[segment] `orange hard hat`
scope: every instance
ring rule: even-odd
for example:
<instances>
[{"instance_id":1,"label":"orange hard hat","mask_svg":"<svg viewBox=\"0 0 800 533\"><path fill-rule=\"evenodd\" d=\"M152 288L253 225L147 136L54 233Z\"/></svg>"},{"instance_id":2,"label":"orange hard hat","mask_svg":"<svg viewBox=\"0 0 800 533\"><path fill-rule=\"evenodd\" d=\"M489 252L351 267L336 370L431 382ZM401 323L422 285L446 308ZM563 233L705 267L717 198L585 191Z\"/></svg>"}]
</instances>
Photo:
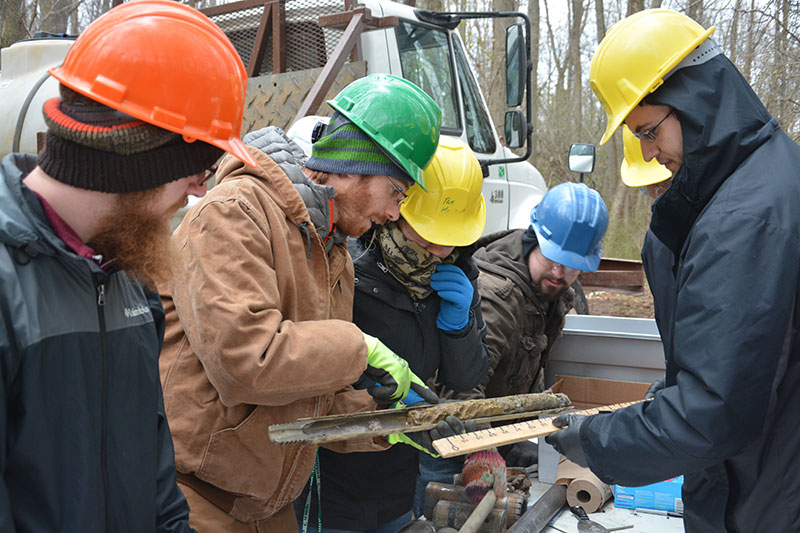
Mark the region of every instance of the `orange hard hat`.
<instances>
[{"instance_id":1,"label":"orange hard hat","mask_svg":"<svg viewBox=\"0 0 800 533\"><path fill-rule=\"evenodd\" d=\"M181 134L190 142L198 139L229 152L251 167L257 166L255 160L240 139L240 135L247 80L247 74L241 59L226 35L207 17L195 9L171 0L134 0L115 7L88 26L71 47L62 66L50 69L51 75L64 85L100 103L167 130Z\"/></svg>"}]
</instances>

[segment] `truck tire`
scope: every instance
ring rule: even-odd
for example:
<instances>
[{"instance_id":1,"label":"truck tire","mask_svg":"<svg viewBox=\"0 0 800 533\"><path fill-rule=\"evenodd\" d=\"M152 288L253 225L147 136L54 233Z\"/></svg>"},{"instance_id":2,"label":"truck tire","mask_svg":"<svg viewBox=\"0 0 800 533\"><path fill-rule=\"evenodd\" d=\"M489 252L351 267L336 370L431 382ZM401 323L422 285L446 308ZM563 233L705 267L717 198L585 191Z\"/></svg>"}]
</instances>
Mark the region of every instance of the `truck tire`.
<instances>
[{"instance_id":1,"label":"truck tire","mask_svg":"<svg viewBox=\"0 0 800 533\"><path fill-rule=\"evenodd\" d=\"M584 315L589 315L590 313L588 302L585 295L584 291L577 279L572 285L572 287L575 293L574 304L574 309L577 314Z\"/></svg>"}]
</instances>

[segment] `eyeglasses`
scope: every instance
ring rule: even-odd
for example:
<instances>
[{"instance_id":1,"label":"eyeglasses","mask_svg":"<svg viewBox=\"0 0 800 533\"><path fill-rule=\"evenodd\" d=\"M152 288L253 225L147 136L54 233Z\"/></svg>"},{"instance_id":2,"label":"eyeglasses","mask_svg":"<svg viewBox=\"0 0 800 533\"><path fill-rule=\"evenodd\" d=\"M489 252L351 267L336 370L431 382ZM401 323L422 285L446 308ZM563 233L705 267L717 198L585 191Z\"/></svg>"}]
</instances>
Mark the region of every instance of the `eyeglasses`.
<instances>
[{"instance_id":1,"label":"eyeglasses","mask_svg":"<svg viewBox=\"0 0 800 533\"><path fill-rule=\"evenodd\" d=\"M659 126L674 112L674 110L670 110L665 117L660 120L655 126L643 132L639 133L633 133L634 137L641 141L655 142L656 138L656 131Z\"/></svg>"},{"instance_id":2,"label":"eyeglasses","mask_svg":"<svg viewBox=\"0 0 800 533\"><path fill-rule=\"evenodd\" d=\"M204 178L200 181L198 185L201 186L205 185L211 178L215 176L218 167L216 164L207 169L204 172Z\"/></svg>"},{"instance_id":3,"label":"eyeglasses","mask_svg":"<svg viewBox=\"0 0 800 533\"><path fill-rule=\"evenodd\" d=\"M385 174L385 177L389 180L391 184L393 189L392 194L396 199L397 205L402 205L406 199L407 195L403 188L399 185L389 176Z\"/></svg>"},{"instance_id":4,"label":"eyeglasses","mask_svg":"<svg viewBox=\"0 0 800 533\"><path fill-rule=\"evenodd\" d=\"M582 271L578 269L568 267L554 261L553 261L546 257L540 252L533 257L540 257L543 262L543 265L554 272L563 271L563 276L568 276Z\"/></svg>"}]
</instances>

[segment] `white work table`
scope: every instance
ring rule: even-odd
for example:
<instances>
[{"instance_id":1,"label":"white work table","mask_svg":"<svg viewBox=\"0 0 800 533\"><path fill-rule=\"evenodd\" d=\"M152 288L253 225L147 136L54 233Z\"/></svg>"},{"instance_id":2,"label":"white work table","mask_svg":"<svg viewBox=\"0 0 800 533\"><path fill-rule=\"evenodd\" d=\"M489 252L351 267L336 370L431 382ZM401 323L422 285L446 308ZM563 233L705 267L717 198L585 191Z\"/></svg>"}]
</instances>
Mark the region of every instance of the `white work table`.
<instances>
[{"instance_id":1,"label":"white work table","mask_svg":"<svg viewBox=\"0 0 800 533\"><path fill-rule=\"evenodd\" d=\"M676 533L684 531L683 520L680 518L647 514L628 509L616 508L612 497L599 512L589 514L589 518L605 527L610 528L630 525L634 527L622 531L622 533ZM543 531L543 533L577 533L577 519L565 505L560 513ZM551 485L539 482L534 473L531 480L530 494L528 505L532 505Z\"/></svg>"}]
</instances>

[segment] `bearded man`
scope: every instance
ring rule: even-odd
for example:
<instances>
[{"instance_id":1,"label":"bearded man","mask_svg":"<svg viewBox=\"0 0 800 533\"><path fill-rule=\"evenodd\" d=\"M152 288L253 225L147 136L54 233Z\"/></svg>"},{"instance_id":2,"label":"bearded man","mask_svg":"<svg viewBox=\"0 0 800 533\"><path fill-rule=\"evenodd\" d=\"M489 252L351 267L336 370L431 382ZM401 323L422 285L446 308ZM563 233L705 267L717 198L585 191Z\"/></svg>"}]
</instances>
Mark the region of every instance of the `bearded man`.
<instances>
[{"instance_id":1,"label":"bearded man","mask_svg":"<svg viewBox=\"0 0 800 533\"><path fill-rule=\"evenodd\" d=\"M212 125L241 123L246 79L245 69L226 36L198 11L169 0L123 3L92 23L73 44L62 66L50 72L60 83L60 97L46 101L43 110L48 129L45 148L39 155L8 154L0 165L0 378L2 388L0 414L0 531L189 532L187 503L176 483L173 449L158 377L158 359L164 331L164 313L154 287L174 270L169 238L169 220L190 195L205 195L205 171L228 149L253 164L240 140L238 128L209 130ZM212 57L193 62L175 52L187 44L201 48ZM209 111L205 91L210 92L220 105ZM189 79L170 76L178 64ZM150 77L160 81L155 92Z\"/></svg>"},{"instance_id":2,"label":"bearded man","mask_svg":"<svg viewBox=\"0 0 800 533\"><path fill-rule=\"evenodd\" d=\"M481 308L486 324L490 369L480 387L487 397L541 392L545 389L544 370L554 343L561 335L566 315L573 306L574 292L571 286L581 271L595 271L600 263L603 239L608 225L608 210L599 193L585 185L567 182L551 188L531 212L531 225L526 229L507 230L488 235L478 241L474 257L479 268L478 288L481 296ZM509 466L528 466L537 462L535 444L524 441L500 449Z\"/></svg>"},{"instance_id":3,"label":"bearded man","mask_svg":"<svg viewBox=\"0 0 800 533\"><path fill-rule=\"evenodd\" d=\"M173 237L182 259L182 273L161 289L167 316L167 329L160 363L166 408L175 440L178 480L191 506L190 524L200 532L298 531L291 502L299 495L315 468L316 445L276 445L270 441L267 427L309 417L377 409L376 405L404 398L411 387L429 400L438 400L409 369L408 364L377 339L364 334L353 322L354 266L346 245L346 236L359 236L373 225L397 219L409 185L422 180L422 171L433 155L439 141L440 108L426 93L406 80L394 76L373 74L350 84L328 103L336 110L329 124L318 127L310 158L276 126L251 132L243 139L259 166L252 170L230 156L221 162L213 190L187 213ZM390 446L385 438L366 438L329 445L339 451L380 451Z\"/></svg>"}]
</instances>

